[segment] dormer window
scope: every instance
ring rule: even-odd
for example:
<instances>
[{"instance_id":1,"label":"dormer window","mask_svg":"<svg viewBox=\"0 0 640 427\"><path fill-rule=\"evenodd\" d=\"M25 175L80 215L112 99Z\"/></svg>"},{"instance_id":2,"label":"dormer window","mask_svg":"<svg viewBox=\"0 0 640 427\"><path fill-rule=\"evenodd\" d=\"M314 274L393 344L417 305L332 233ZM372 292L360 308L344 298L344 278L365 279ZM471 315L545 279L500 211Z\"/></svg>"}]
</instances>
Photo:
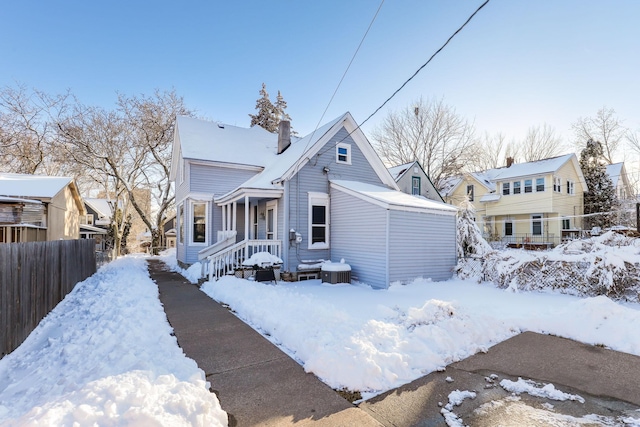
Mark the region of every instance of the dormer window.
<instances>
[{"instance_id":1,"label":"dormer window","mask_svg":"<svg viewBox=\"0 0 640 427\"><path fill-rule=\"evenodd\" d=\"M351 164L351 145L349 144L340 143L336 145L336 163Z\"/></svg>"}]
</instances>

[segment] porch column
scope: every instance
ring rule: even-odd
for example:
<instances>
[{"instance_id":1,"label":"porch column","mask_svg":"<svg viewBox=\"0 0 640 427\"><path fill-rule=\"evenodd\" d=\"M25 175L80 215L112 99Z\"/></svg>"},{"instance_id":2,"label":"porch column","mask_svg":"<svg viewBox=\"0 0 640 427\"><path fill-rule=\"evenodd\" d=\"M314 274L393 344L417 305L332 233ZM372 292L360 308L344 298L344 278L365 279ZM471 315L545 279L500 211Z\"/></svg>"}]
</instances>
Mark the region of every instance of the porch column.
<instances>
[{"instance_id":1,"label":"porch column","mask_svg":"<svg viewBox=\"0 0 640 427\"><path fill-rule=\"evenodd\" d=\"M243 240L249 240L250 236L249 229L249 211L250 213L249 204L249 197L245 195L245 218L244 225L245 235L245 239Z\"/></svg>"},{"instance_id":2,"label":"porch column","mask_svg":"<svg viewBox=\"0 0 640 427\"><path fill-rule=\"evenodd\" d=\"M234 201L232 207L232 230L237 231L237 202Z\"/></svg>"},{"instance_id":3,"label":"porch column","mask_svg":"<svg viewBox=\"0 0 640 427\"><path fill-rule=\"evenodd\" d=\"M226 231L227 230L226 215L227 205L223 205L222 208L222 231Z\"/></svg>"}]
</instances>

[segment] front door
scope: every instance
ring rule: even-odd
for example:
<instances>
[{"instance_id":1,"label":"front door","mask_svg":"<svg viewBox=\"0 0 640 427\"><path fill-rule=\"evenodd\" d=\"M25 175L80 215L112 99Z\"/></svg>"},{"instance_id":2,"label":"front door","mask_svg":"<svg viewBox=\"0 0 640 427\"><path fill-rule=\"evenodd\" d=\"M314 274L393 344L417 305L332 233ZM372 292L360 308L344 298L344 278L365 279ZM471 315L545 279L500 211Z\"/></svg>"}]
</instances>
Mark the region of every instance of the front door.
<instances>
[{"instance_id":1,"label":"front door","mask_svg":"<svg viewBox=\"0 0 640 427\"><path fill-rule=\"evenodd\" d=\"M266 209L266 238L270 240L275 240L277 237L277 201L267 202Z\"/></svg>"}]
</instances>

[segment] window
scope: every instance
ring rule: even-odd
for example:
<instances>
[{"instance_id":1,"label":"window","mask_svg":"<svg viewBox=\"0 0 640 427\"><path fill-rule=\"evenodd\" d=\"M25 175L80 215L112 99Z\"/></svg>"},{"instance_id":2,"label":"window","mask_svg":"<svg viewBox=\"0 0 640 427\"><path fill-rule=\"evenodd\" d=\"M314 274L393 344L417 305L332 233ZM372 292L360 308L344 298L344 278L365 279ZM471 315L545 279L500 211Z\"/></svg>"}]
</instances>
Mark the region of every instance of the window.
<instances>
[{"instance_id":1,"label":"window","mask_svg":"<svg viewBox=\"0 0 640 427\"><path fill-rule=\"evenodd\" d=\"M553 191L556 192L560 193L561 191L561 178L557 177L554 177L554 184Z\"/></svg>"},{"instance_id":2,"label":"window","mask_svg":"<svg viewBox=\"0 0 640 427\"><path fill-rule=\"evenodd\" d=\"M206 225L207 207L206 203L192 203L192 216L193 220L192 223L193 227L192 242L195 243L206 243Z\"/></svg>"},{"instance_id":3,"label":"window","mask_svg":"<svg viewBox=\"0 0 640 427\"><path fill-rule=\"evenodd\" d=\"M521 194L521 181L514 181L513 184L513 194Z\"/></svg>"},{"instance_id":4,"label":"window","mask_svg":"<svg viewBox=\"0 0 640 427\"><path fill-rule=\"evenodd\" d=\"M567 180L567 194L573 195L575 194L574 189L574 182L570 180Z\"/></svg>"},{"instance_id":5,"label":"window","mask_svg":"<svg viewBox=\"0 0 640 427\"><path fill-rule=\"evenodd\" d=\"M474 185L467 185L467 195L470 202L473 202L474 200Z\"/></svg>"},{"instance_id":6,"label":"window","mask_svg":"<svg viewBox=\"0 0 640 427\"><path fill-rule=\"evenodd\" d=\"M545 190L545 185L544 178L536 178L536 192L544 192Z\"/></svg>"},{"instance_id":7,"label":"window","mask_svg":"<svg viewBox=\"0 0 640 427\"><path fill-rule=\"evenodd\" d=\"M527 193L531 193L532 191L532 180L530 179L526 179L524 182L524 192Z\"/></svg>"},{"instance_id":8,"label":"window","mask_svg":"<svg viewBox=\"0 0 640 427\"><path fill-rule=\"evenodd\" d=\"M506 182L502 184L502 194L505 195L509 195L510 193L510 183L508 182Z\"/></svg>"},{"instance_id":9,"label":"window","mask_svg":"<svg viewBox=\"0 0 640 427\"><path fill-rule=\"evenodd\" d=\"M504 235L507 236L513 236L513 222L510 220L505 220L504 227Z\"/></svg>"},{"instance_id":10,"label":"window","mask_svg":"<svg viewBox=\"0 0 640 427\"><path fill-rule=\"evenodd\" d=\"M420 177L412 177L412 194L415 195L420 195L421 193L421 186Z\"/></svg>"},{"instance_id":11,"label":"window","mask_svg":"<svg viewBox=\"0 0 640 427\"><path fill-rule=\"evenodd\" d=\"M532 220L532 235L539 236L543 235L542 234L542 215L538 214L535 214L531 216Z\"/></svg>"},{"instance_id":12,"label":"window","mask_svg":"<svg viewBox=\"0 0 640 427\"><path fill-rule=\"evenodd\" d=\"M184 242L184 204L180 204L178 211L178 224L179 228L178 237L178 242L181 244L185 243Z\"/></svg>"},{"instance_id":13,"label":"window","mask_svg":"<svg viewBox=\"0 0 640 427\"><path fill-rule=\"evenodd\" d=\"M86 217L86 224L90 225L94 225L94 215L92 214L87 214Z\"/></svg>"},{"instance_id":14,"label":"window","mask_svg":"<svg viewBox=\"0 0 640 427\"><path fill-rule=\"evenodd\" d=\"M309 249L325 249L329 248L329 195L324 193L309 193Z\"/></svg>"},{"instance_id":15,"label":"window","mask_svg":"<svg viewBox=\"0 0 640 427\"><path fill-rule=\"evenodd\" d=\"M570 218L562 218L562 228L563 230L567 230L571 228L570 223Z\"/></svg>"},{"instance_id":16,"label":"window","mask_svg":"<svg viewBox=\"0 0 640 427\"><path fill-rule=\"evenodd\" d=\"M336 147L336 163L351 164L351 144L338 143Z\"/></svg>"}]
</instances>

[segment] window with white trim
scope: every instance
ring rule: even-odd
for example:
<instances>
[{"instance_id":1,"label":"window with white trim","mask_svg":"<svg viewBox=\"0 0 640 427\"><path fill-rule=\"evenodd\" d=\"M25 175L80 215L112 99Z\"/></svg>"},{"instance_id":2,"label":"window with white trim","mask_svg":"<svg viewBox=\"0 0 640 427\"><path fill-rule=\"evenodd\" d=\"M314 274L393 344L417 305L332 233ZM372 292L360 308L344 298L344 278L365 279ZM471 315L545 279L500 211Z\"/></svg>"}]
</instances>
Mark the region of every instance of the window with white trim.
<instances>
[{"instance_id":1,"label":"window with white trim","mask_svg":"<svg viewBox=\"0 0 640 427\"><path fill-rule=\"evenodd\" d=\"M531 215L531 225L532 235L539 236L543 235L542 234L542 215L540 214L533 214L535 215Z\"/></svg>"},{"instance_id":2,"label":"window with white trim","mask_svg":"<svg viewBox=\"0 0 640 427\"><path fill-rule=\"evenodd\" d=\"M521 181L515 181L512 183L513 189L513 194L521 194Z\"/></svg>"},{"instance_id":3,"label":"window with white trim","mask_svg":"<svg viewBox=\"0 0 640 427\"><path fill-rule=\"evenodd\" d=\"M467 192L468 200L471 202L475 201L474 200L474 185L467 185Z\"/></svg>"},{"instance_id":4,"label":"window with white trim","mask_svg":"<svg viewBox=\"0 0 640 427\"><path fill-rule=\"evenodd\" d=\"M553 189L555 193L556 192L560 193L561 191L561 178L559 177L554 177L554 185Z\"/></svg>"},{"instance_id":5,"label":"window with white trim","mask_svg":"<svg viewBox=\"0 0 640 427\"><path fill-rule=\"evenodd\" d=\"M527 193L531 193L533 188L532 185L532 181L531 179L527 179L525 180L524 181L524 192Z\"/></svg>"},{"instance_id":6,"label":"window with white trim","mask_svg":"<svg viewBox=\"0 0 640 427\"><path fill-rule=\"evenodd\" d=\"M201 202L192 202L191 206L192 210L192 231L191 242L194 244L207 244L206 228L208 210L207 207L207 203Z\"/></svg>"},{"instance_id":7,"label":"window with white trim","mask_svg":"<svg viewBox=\"0 0 640 427\"><path fill-rule=\"evenodd\" d=\"M570 180L567 180L567 194L574 195L575 193L575 188L574 181Z\"/></svg>"},{"instance_id":8,"label":"window with white trim","mask_svg":"<svg viewBox=\"0 0 640 427\"><path fill-rule=\"evenodd\" d=\"M513 221L509 219L506 219L504 223L504 235L507 236L513 236Z\"/></svg>"},{"instance_id":9,"label":"window with white trim","mask_svg":"<svg viewBox=\"0 0 640 427\"><path fill-rule=\"evenodd\" d=\"M336 145L336 163L351 164L351 144L340 143Z\"/></svg>"},{"instance_id":10,"label":"window with white trim","mask_svg":"<svg viewBox=\"0 0 640 427\"><path fill-rule=\"evenodd\" d=\"M252 238L254 239L258 239L258 206L257 204L253 206L252 213Z\"/></svg>"},{"instance_id":11,"label":"window with white trim","mask_svg":"<svg viewBox=\"0 0 640 427\"><path fill-rule=\"evenodd\" d=\"M570 218L564 217L562 219L562 229L565 230L571 229Z\"/></svg>"},{"instance_id":12,"label":"window with white trim","mask_svg":"<svg viewBox=\"0 0 640 427\"><path fill-rule=\"evenodd\" d=\"M421 193L421 178L419 177L413 176L412 179L412 195L420 195Z\"/></svg>"},{"instance_id":13,"label":"window with white trim","mask_svg":"<svg viewBox=\"0 0 640 427\"><path fill-rule=\"evenodd\" d=\"M505 195L509 195L510 193L510 182L504 182L502 185L502 194Z\"/></svg>"},{"instance_id":14,"label":"window with white trim","mask_svg":"<svg viewBox=\"0 0 640 427\"><path fill-rule=\"evenodd\" d=\"M308 213L309 217L308 234L309 249L329 249L329 195L325 193L314 193L310 192L308 197L309 199L309 209Z\"/></svg>"},{"instance_id":15,"label":"window with white trim","mask_svg":"<svg viewBox=\"0 0 640 427\"><path fill-rule=\"evenodd\" d=\"M544 192L545 190L545 179L543 178L536 178L536 192Z\"/></svg>"}]
</instances>

